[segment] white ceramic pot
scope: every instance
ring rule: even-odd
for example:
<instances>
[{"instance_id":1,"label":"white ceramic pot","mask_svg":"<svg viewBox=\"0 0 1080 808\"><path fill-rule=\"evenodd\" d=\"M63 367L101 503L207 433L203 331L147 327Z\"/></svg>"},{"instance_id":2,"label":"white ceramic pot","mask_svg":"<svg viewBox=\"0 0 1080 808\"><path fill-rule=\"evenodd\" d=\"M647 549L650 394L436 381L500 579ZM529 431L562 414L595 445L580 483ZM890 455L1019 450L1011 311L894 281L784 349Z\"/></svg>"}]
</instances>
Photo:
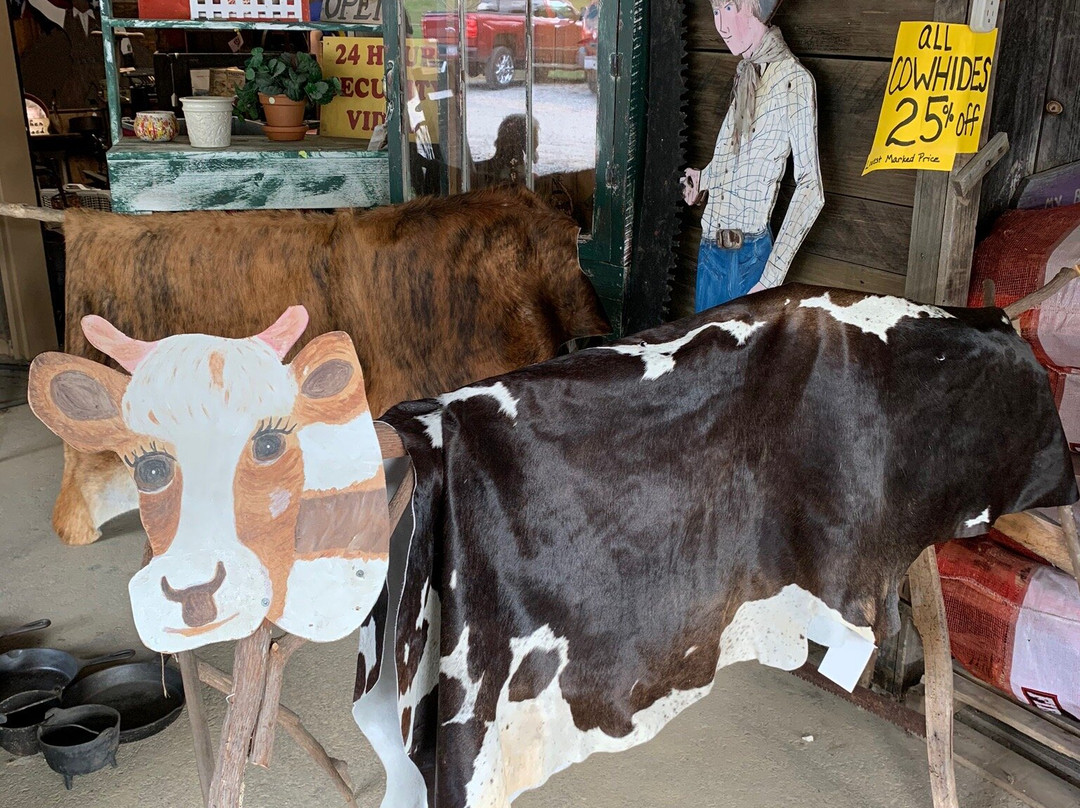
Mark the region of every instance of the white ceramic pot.
<instances>
[{"instance_id":1,"label":"white ceramic pot","mask_svg":"<svg viewBox=\"0 0 1080 808\"><path fill-rule=\"evenodd\" d=\"M184 113L190 145L196 148L223 148L229 146L231 139L231 127L233 104L233 97L200 96L180 98Z\"/></svg>"}]
</instances>

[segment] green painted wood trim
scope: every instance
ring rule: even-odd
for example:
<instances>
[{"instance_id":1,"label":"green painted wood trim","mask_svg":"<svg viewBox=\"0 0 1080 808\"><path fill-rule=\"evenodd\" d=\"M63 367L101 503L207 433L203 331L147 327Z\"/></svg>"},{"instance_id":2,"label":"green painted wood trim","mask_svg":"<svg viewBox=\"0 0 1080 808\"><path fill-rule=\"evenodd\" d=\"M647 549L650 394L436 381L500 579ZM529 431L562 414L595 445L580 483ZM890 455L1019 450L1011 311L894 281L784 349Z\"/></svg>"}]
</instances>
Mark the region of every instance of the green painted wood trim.
<instances>
[{"instance_id":1,"label":"green painted wood trim","mask_svg":"<svg viewBox=\"0 0 1080 808\"><path fill-rule=\"evenodd\" d=\"M399 20L403 3L399 0L385 0L383 8L384 42L384 72L386 92L386 122L388 147L390 162L390 190L392 202L397 203L405 201L407 188L412 192L405 180L406 165L408 158L408 134L406 130L405 99L405 76L404 63L404 29Z\"/></svg>"},{"instance_id":2,"label":"green painted wood trim","mask_svg":"<svg viewBox=\"0 0 1080 808\"><path fill-rule=\"evenodd\" d=\"M647 63L647 0L609 1L602 5L601 14L613 14L605 27L602 22L598 64L599 98L609 99L601 113L601 131L598 138L597 182L593 209L605 216L601 228L594 227L593 237L582 241L579 251L582 266L592 279L612 323L616 337L623 334L622 315L632 238L635 204L639 192L641 156L644 139L644 97ZM611 69L614 55L617 75ZM612 114L605 118L610 102Z\"/></svg>"},{"instance_id":3,"label":"green painted wood trim","mask_svg":"<svg viewBox=\"0 0 1080 808\"><path fill-rule=\"evenodd\" d=\"M179 153L195 155L256 153L261 154L268 153L286 157L302 159L340 154L358 158L386 161L388 156L383 152L366 151L360 148L363 141L355 139L309 136L300 141L270 141L263 135L232 136L230 145L222 149L199 149L192 147L186 136L180 136L169 142L145 142L136 138L125 137L110 150L109 157L124 156L135 154L175 154Z\"/></svg>"},{"instance_id":4,"label":"green painted wood trim","mask_svg":"<svg viewBox=\"0 0 1080 808\"><path fill-rule=\"evenodd\" d=\"M118 69L116 63L116 52L114 32L111 18L112 10L112 0L101 0L100 7L107 101L109 113L109 121L112 144L119 142L121 135L121 112Z\"/></svg>"},{"instance_id":5,"label":"green painted wood trim","mask_svg":"<svg viewBox=\"0 0 1080 808\"><path fill-rule=\"evenodd\" d=\"M174 211L212 209L301 209L375 206L389 204L389 159L387 153L331 150L258 151L177 149L169 151L132 148L125 142L109 151L108 160L113 209L118 212Z\"/></svg>"},{"instance_id":6,"label":"green painted wood trim","mask_svg":"<svg viewBox=\"0 0 1080 808\"><path fill-rule=\"evenodd\" d=\"M230 20L226 19L173 20L128 18L109 18L109 24L112 28L159 29L228 30L256 30L310 31L315 30L327 32L340 31L356 32L374 36L382 36L382 27L368 23L358 23L311 21ZM102 24L103 30L106 26L104 18Z\"/></svg>"}]
</instances>

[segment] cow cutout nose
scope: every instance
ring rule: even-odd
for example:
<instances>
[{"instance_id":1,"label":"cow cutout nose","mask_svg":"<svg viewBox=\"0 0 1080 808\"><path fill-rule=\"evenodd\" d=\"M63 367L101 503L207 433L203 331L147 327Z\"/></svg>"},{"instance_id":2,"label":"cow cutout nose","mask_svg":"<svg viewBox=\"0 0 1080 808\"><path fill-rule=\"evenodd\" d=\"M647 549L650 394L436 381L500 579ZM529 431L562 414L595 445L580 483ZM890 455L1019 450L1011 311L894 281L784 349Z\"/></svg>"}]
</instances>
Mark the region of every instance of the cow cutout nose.
<instances>
[{"instance_id":1,"label":"cow cutout nose","mask_svg":"<svg viewBox=\"0 0 1080 808\"><path fill-rule=\"evenodd\" d=\"M224 581L226 573L223 563L218 561L213 579L207 582L178 590L170 586L165 575L161 579L161 588L166 598L170 601L180 603L182 607L182 619L187 626L194 628L203 626L213 621L217 615L217 608L214 602L214 595Z\"/></svg>"}]
</instances>

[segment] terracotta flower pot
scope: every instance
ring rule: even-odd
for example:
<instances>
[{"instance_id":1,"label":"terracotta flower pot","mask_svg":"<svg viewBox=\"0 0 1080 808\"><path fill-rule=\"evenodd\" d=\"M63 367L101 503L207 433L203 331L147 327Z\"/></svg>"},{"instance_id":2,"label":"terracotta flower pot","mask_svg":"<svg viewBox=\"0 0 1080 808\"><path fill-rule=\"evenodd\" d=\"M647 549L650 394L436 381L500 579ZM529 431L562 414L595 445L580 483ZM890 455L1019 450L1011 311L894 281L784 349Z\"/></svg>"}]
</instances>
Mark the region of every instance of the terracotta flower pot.
<instances>
[{"instance_id":1,"label":"terracotta flower pot","mask_svg":"<svg viewBox=\"0 0 1080 808\"><path fill-rule=\"evenodd\" d=\"M268 124L263 126L263 130L268 139L272 141L298 141L304 139L308 128L304 122L296 126L272 126Z\"/></svg>"},{"instance_id":2,"label":"terracotta flower pot","mask_svg":"<svg viewBox=\"0 0 1080 808\"><path fill-rule=\"evenodd\" d=\"M266 118L267 124L274 127L296 127L303 123L306 100L294 101L283 95L268 96L262 93L258 93Z\"/></svg>"}]
</instances>

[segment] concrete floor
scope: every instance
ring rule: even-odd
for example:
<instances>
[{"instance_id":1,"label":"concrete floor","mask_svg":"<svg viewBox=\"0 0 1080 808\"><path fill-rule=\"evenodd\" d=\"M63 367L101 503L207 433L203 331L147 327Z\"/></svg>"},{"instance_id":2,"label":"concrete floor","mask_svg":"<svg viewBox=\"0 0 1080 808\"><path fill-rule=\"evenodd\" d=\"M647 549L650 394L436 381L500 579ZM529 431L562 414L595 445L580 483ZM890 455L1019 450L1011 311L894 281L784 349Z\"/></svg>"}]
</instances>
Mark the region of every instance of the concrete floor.
<instances>
[{"instance_id":1,"label":"concrete floor","mask_svg":"<svg viewBox=\"0 0 1080 808\"><path fill-rule=\"evenodd\" d=\"M599 755L554 777L543 789L521 796L514 808L633 807L754 808L796 804L802 808L925 808L931 805L924 747L899 729L792 676L751 662L722 670L713 693L673 721L653 742L618 755ZM52 619L52 629L31 636L33 643L63 648L82 656L130 647L140 649L140 659L155 657L139 644L128 606L126 582L139 566L144 541L136 518L122 517L97 544L81 548L65 548L51 531L50 517L63 459L59 441L22 405L0 413L0 626L9 627L43 617ZM71 806L81 808L199 807L201 803L186 712L159 736L120 747L117 767L79 778L69 793L41 756L15 759L0 750L0 805L24 808ZM332 755L348 761L361 806L375 808L383 795L381 769L350 716L355 643L349 639L333 644L306 647L294 656L287 670L283 701L297 711ZM342 803L324 776L284 733L280 732L271 770L248 767L245 805L266 808L337 806ZM964 769L957 771L963 808L1019 808L1021 803ZM217 645L199 653L224 669L231 667L231 647ZM207 697L214 733L220 726L225 701L215 693Z\"/></svg>"}]
</instances>

